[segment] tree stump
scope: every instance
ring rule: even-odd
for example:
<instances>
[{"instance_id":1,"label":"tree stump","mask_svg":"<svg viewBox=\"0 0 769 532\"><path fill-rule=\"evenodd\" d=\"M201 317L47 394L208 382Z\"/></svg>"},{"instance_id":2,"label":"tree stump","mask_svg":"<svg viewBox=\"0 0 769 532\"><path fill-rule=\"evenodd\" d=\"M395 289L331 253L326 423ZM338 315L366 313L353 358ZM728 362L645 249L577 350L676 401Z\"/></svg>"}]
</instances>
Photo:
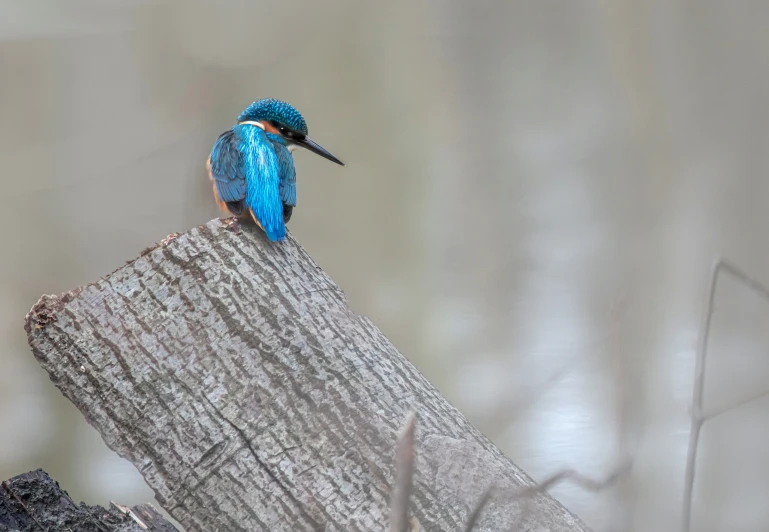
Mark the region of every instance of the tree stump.
<instances>
[{"instance_id":1,"label":"tree stump","mask_svg":"<svg viewBox=\"0 0 769 532\"><path fill-rule=\"evenodd\" d=\"M350 311L343 293L291 236L284 243L270 243L257 228L243 225L238 233L218 219L180 235L173 235L101 280L61 296L43 296L25 318L31 350L59 390L78 407L111 449L132 462L154 490L161 505L189 531L324 530L366 531L387 529L390 491L395 477L395 445L398 429L412 411L418 415L410 521L425 531L460 530L489 485L508 488L533 484L532 480L465 419L379 331L371 321ZM491 502L473 529L485 531L531 530L556 532L589 530L581 521L544 492L525 502Z\"/></svg>"}]
</instances>

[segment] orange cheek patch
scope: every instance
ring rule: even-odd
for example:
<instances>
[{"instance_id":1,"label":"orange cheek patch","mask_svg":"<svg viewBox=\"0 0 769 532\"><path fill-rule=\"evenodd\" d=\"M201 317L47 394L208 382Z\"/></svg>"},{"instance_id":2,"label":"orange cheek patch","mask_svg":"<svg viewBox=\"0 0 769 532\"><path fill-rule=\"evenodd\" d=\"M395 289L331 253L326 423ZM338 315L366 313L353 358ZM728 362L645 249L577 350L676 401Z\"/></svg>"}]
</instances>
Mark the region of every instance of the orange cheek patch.
<instances>
[{"instance_id":1,"label":"orange cheek patch","mask_svg":"<svg viewBox=\"0 0 769 532\"><path fill-rule=\"evenodd\" d=\"M273 125L266 121L260 121L260 122L263 126L265 131L271 133L278 135L279 135L279 133L278 129L273 126Z\"/></svg>"}]
</instances>

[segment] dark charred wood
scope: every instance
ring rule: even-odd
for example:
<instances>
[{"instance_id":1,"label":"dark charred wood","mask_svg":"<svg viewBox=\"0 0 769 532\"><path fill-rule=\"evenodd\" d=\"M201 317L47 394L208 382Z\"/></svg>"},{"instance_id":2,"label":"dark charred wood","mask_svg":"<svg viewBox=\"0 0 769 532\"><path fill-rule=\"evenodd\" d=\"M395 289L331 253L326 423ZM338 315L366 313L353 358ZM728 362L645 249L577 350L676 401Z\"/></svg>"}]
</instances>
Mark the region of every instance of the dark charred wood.
<instances>
[{"instance_id":1,"label":"dark charred wood","mask_svg":"<svg viewBox=\"0 0 769 532\"><path fill-rule=\"evenodd\" d=\"M140 505L122 510L114 503L109 510L98 506L90 506L83 503L76 504L60 486L41 469L14 477L0 484L0 531L49 532L69 531L74 532L177 532L177 529L149 504Z\"/></svg>"}]
</instances>

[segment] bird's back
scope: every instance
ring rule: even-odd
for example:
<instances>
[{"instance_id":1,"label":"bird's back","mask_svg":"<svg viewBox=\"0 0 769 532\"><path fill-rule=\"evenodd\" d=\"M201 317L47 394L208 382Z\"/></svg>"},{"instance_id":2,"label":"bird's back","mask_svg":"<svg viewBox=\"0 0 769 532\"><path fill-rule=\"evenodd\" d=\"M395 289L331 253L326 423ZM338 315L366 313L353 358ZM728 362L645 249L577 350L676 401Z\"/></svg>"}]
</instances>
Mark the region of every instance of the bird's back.
<instances>
[{"instance_id":1,"label":"bird's back","mask_svg":"<svg viewBox=\"0 0 769 532\"><path fill-rule=\"evenodd\" d=\"M283 206L280 196L280 173L279 162L273 146L262 129L249 125L239 125L234 127L240 140L240 151L243 157L245 169L246 189L245 202L255 220L259 222L267 235L272 240L282 240L286 234L285 224L283 218Z\"/></svg>"},{"instance_id":2,"label":"bird's back","mask_svg":"<svg viewBox=\"0 0 769 532\"><path fill-rule=\"evenodd\" d=\"M224 203L229 211L237 215L244 205L254 219L264 230L270 240L282 240L286 234L281 196L280 170L281 166L278 156L272 144L262 129L245 124L236 126L221 135L215 143L210 156L209 166L217 198Z\"/></svg>"}]
</instances>

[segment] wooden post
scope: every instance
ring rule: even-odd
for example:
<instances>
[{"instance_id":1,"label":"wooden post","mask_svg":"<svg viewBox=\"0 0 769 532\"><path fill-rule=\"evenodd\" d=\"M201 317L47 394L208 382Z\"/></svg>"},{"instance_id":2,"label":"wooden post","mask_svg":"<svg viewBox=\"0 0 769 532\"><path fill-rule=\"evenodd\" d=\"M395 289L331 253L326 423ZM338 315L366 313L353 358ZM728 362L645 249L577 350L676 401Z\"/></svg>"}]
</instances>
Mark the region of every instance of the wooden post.
<instances>
[{"instance_id":1,"label":"wooden post","mask_svg":"<svg viewBox=\"0 0 769 532\"><path fill-rule=\"evenodd\" d=\"M243 225L237 234L219 219L183 234L174 235L99 281L61 296L43 296L25 318L32 352L61 392L78 407L112 449L132 462L155 491L160 504L189 531L324 530L367 531L387 529L390 491L395 480L395 446L399 428L413 411L417 415L411 523L425 531L460 530L489 485L507 488L532 484L532 480L465 419L380 332L371 321L350 311L342 292L291 236L283 243L269 243L258 229ZM490 502L473 530L489 531L525 530L588 531L581 521L544 492L525 502Z\"/></svg>"}]
</instances>

